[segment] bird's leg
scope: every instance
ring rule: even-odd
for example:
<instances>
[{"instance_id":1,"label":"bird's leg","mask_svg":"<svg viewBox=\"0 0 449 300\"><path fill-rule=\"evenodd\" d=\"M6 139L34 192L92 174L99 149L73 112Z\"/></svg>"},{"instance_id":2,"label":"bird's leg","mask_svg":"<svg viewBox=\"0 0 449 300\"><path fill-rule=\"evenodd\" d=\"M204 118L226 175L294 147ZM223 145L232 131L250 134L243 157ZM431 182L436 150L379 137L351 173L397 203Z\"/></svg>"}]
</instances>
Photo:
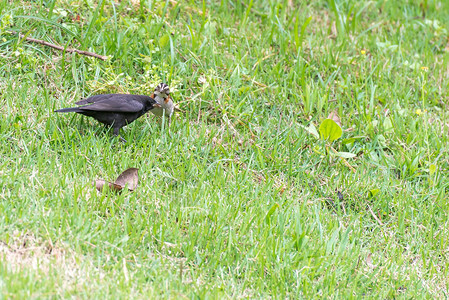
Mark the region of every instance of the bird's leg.
<instances>
[{"instance_id":1,"label":"bird's leg","mask_svg":"<svg viewBox=\"0 0 449 300\"><path fill-rule=\"evenodd\" d=\"M128 142L120 135L120 128L118 127L114 127L113 130L113 134L118 137L119 137L120 141L124 142L124 143Z\"/></svg>"}]
</instances>

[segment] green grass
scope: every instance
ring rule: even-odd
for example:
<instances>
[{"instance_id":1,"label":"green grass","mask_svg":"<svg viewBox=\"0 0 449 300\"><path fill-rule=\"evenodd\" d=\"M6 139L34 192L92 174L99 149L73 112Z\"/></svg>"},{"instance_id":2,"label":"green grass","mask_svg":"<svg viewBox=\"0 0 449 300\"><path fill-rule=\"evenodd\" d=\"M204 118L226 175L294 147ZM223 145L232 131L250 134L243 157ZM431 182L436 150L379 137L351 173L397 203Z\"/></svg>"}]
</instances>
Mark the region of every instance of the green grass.
<instances>
[{"instance_id":1,"label":"green grass","mask_svg":"<svg viewBox=\"0 0 449 300\"><path fill-rule=\"evenodd\" d=\"M336 1L230 1L0 1L0 291L3 298L286 298L444 298L449 294L448 225L448 169L449 7L446 1ZM107 92L149 94L161 80L170 84L176 103L186 114L176 113L169 134L166 123L150 114L143 117L122 130L127 143L120 142L93 120L77 115L52 113L54 109L71 106L82 97ZM94 190L93 181L97 178L113 180L127 167L139 168L140 182L135 192L118 195ZM344 136L331 144L315 139L303 126L318 125L334 110L341 118ZM110 56L107 61L63 52L19 39L6 31L13 30L51 43ZM329 149L331 145L336 151L356 153L356 158L346 159L355 172Z\"/></svg>"}]
</instances>

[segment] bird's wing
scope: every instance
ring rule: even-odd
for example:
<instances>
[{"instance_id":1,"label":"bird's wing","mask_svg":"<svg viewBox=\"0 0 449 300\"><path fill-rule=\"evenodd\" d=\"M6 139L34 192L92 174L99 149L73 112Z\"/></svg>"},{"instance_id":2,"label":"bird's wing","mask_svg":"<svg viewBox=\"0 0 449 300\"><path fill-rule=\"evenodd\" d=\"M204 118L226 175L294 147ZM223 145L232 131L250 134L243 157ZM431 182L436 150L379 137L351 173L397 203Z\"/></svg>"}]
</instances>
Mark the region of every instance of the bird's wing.
<instances>
[{"instance_id":1,"label":"bird's wing","mask_svg":"<svg viewBox=\"0 0 449 300\"><path fill-rule=\"evenodd\" d=\"M80 107L78 107L82 110L95 111L120 112L136 112L140 111L144 108L144 104L138 98L143 96L134 95L114 94L108 94L106 95L96 95L78 102L76 104L87 104L92 103L92 104Z\"/></svg>"},{"instance_id":2,"label":"bird's wing","mask_svg":"<svg viewBox=\"0 0 449 300\"><path fill-rule=\"evenodd\" d=\"M74 104L81 105L85 105L93 103L106 99L106 97L112 97L118 95L116 94L102 94L98 95L95 95L79 101Z\"/></svg>"}]
</instances>

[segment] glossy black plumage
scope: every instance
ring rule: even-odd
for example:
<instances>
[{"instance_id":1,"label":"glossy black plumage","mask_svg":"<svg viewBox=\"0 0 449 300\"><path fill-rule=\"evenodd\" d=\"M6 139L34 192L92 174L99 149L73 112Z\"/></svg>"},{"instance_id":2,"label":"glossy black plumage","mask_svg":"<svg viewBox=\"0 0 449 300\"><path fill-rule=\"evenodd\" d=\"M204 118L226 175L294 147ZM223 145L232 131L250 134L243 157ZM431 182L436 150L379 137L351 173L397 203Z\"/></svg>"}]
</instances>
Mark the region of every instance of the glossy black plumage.
<instances>
[{"instance_id":1,"label":"glossy black plumage","mask_svg":"<svg viewBox=\"0 0 449 300\"><path fill-rule=\"evenodd\" d=\"M118 94L104 94L100 95L96 95L77 102L76 103L80 107L63 108L54 112L76 112L91 117L104 124L113 128L114 135L119 135L120 128L121 128L129 124L150 110L154 108L154 105L157 105L156 101L151 97L142 95Z\"/></svg>"}]
</instances>

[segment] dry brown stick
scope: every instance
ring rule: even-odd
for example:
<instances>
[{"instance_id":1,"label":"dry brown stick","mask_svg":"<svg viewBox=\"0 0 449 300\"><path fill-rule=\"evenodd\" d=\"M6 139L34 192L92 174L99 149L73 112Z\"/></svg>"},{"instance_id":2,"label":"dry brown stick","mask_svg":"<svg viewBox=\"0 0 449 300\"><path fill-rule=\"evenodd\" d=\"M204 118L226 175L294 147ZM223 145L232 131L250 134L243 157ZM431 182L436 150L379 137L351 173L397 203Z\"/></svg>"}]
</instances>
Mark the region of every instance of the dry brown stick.
<instances>
[{"instance_id":1,"label":"dry brown stick","mask_svg":"<svg viewBox=\"0 0 449 300\"><path fill-rule=\"evenodd\" d=\"M242 74L243 78L248 81L250 81L255 84L259 86L264 88L264 89L269 87L265 84L259 82L253 79L249 76L245 74Z\"/></svg>"},{"instance_id":2,"label":"dry brown stick","mask_svg":"<svg viewBox=\"0 0 449 300\"><path fill-rule=\"evenodd\" d=\"M374 219L379 223L379 225L383 226L383 224L381 220L377 217L369 205L367 204L369 210Z\"/></svg>"},{"instance_id":3,"label":"dry brown stick","mask_svg":"<svg viewBox=\"0 0 449 300\"><path fill-rule=\"evenodd\" d=\"M176 50L180 56L185 60L183 61L187 61L187 59L176 47Z\"/></svg>"},{"instance_id":4,"label":"dry brown stick","mask_svg":"<svg viewBox=\"0 0 449 300\"><path fill-rule=\"evenodd\" d=\"M80 50L72 48L66 48L41 40L28 37L20 33L14 31L10 31L9 33L17 35L21 38L23 39L23 38L27 41L40 44L46 46L62 51L64 51L72 53L74 52L82 55L89 56L101 59L101 60L105 60L109 57L107 56L103 56L92 52Z\"/></svg>"}]
</instances>

